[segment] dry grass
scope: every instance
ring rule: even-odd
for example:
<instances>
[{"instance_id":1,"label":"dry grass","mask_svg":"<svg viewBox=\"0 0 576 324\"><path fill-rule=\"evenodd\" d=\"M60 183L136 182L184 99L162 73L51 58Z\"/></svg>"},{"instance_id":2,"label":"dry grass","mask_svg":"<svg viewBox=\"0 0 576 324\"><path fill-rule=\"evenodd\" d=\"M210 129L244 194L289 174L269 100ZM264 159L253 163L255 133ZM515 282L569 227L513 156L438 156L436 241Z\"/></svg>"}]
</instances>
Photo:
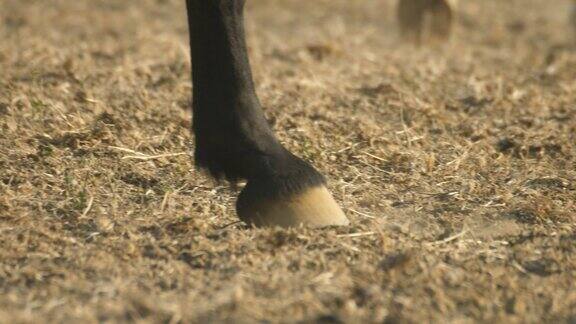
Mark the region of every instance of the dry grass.
<instances>
[{"instance_id":1,"label":"dry grass","mask_svg":"<svg viewBox=\"0 0 576 324\"><path fill-rule=\"evenodd\" d=\"M299 155L310 160L331 179L329 185L355 225L347 229L307 230L246 229L235 223L233 190L194 171L188 152L191 144L189 107L191 88L183 1L55 0L0 0L0 322L85 322L142 320L152 322L258 321L363 322L575 322L576 316L576 56L567 19L570 1L520 0L463 1L457 34L450 46L419 50L398 42L391 1L314 0L250 1L248 11L249 44L259 90L267 114L284 143Z\"/></svg>"}]
</instances>

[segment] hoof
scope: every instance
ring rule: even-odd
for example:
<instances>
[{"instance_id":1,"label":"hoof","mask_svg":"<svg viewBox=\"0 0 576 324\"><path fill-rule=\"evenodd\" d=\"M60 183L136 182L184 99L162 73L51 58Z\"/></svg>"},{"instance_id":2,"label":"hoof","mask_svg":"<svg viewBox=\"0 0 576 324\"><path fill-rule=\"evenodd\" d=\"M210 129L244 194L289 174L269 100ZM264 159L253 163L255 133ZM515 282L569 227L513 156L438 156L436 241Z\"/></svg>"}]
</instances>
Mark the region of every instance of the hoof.
<instances>
[{"instance_id":1,"label":"hoof","mask_svg":"<svg viewBox=\"0 0 576 324\"><path fill-rule=\"evenodd\" d=\"M432 42L444 42L450 39L455 18L455 10L456 0L438 0L430 7L429 32L429 37Z\"/></svg>"},{"instance_id":2,"label":"hoof","mask_svg":"<svg viewBox=\"0 0 576 324\"><path fill-rule=\"evenodd\" d=\"M254 188L258 186L248 183L238 198L237 207L237 212L240 219L249 225L259 227L297 227L302 226L315 228L329 226L345 226L350 223L332 196L324 185L320 185L307 188L295 193L284 196L272 197L268 197L262 194L262 188Z\"/></svg>"},{"instance_id":3,"label":"hoof","mask_svg":"<svg viewBox=\"0 0 576 324\"><path fill-rule=\"evenodd\" d=\"M572 6L572 10L570 18L570 24L571 22L574 38L575 42L576 40L576 0L574 0Z\"/></svg>"},{"instance_id":4,"label":"hoof","mask_svg":"<svg viewBox=\"0 0 576 324\"><path fill-rule=\"evenodd\" d=\"M400 29L400 32L403 40L416 44L421 44L424 21L424 16L426 9L425 3L421 0L399 0L397 7L397 17Z\"/></svg>"},{"instance_id":5,"label":"hoof","mask_svg":"<svg viewBox=\"0 0 576 324\"><path fill-rule=\"evenodd\" d=\"M404 40L417 44L424 42L443 42L448 40L451 36L453 23L455 19L455 7L458 0L399 0L397 11L397 15L401 33Z\"/></svg>"}]
</instances>

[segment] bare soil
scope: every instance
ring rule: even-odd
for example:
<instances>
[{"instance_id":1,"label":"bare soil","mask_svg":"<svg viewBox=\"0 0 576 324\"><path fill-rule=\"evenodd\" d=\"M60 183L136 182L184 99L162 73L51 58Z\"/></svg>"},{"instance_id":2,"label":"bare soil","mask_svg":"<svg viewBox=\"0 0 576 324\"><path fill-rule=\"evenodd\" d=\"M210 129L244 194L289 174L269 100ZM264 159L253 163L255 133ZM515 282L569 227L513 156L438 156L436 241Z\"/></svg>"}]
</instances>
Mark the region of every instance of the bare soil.
<instances>
[{"instance_id":1,"label":"bare soil","mask_svg":"<svg viewBox=\"0 0 576 324\"><path fill-rule=\"evenodd\" d=\"M247 9L249 45L258 91L273 127L285 145L318 167L329 179L329 186L354 225L340 229L250 229L237 222L233 205L237 192L225 183L215 183L192 166L189 110L191 87L184 0L0 0L0 323L191 322L322 322L576 323L576 48L569 18L571 0L462 0L456 33L449 45L417 48L399 40L392 0L251 0Z\"/></svg>"}]
</instances>

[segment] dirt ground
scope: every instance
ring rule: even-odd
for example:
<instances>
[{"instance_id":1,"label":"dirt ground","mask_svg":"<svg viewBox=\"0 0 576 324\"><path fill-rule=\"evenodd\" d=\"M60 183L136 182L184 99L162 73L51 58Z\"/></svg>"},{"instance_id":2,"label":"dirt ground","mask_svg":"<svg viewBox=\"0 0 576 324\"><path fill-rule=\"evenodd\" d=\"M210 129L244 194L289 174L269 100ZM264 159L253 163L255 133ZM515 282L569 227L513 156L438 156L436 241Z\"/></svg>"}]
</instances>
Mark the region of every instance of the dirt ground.
<instances>
[{"instance_id":1,"label":"dirt ground","mask_svg":"<svg viewBox=\"0 0 576 324\"><path fill-rule=\"evenodd\" d=\"M248 42L259 94L278 136L291 150L310 161L329 178L329 187L353 223L350 228L315 230L248 229L238 224L234 209L236 192L225 183L216 183L194 169L191 157L190 106L191 88L184 0L0 0L0 323L49 322L87 323L104 322L259 322L512 323L576 323L576 42L568 20L570 0L463 0L453 41L447 46L417 48L399 41L392 0L252 0L247 4Z\"/></svg>"}]
</instances>

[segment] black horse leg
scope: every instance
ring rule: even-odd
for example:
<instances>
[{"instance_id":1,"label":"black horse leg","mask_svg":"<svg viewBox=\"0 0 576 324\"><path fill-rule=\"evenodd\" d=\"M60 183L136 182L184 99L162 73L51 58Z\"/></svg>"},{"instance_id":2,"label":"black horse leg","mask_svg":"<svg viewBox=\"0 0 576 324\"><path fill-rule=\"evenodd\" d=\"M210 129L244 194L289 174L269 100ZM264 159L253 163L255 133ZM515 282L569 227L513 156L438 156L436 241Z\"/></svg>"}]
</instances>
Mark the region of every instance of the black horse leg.
<instances>
[{"instance_id":1,"label":"black horse leg","mask_svg":"<svg viewBox=\"0 0 576 324\"><path fill-rule=\"evenodd\" d=\"M195 157L197 166L207 169L215 178L224 178L233 182L243 178L248 182L238 198L237 211L240 218L249 224L260 226L311 226L344 225L349 222L325 187L324 179L313 167L284 148L279 142L268 125L255 92L245 41L243 21L243 9L245 0L187 0L188 19L190 30L193 88L193 128L196 142Z\"/></svg>"}]
</instances>

